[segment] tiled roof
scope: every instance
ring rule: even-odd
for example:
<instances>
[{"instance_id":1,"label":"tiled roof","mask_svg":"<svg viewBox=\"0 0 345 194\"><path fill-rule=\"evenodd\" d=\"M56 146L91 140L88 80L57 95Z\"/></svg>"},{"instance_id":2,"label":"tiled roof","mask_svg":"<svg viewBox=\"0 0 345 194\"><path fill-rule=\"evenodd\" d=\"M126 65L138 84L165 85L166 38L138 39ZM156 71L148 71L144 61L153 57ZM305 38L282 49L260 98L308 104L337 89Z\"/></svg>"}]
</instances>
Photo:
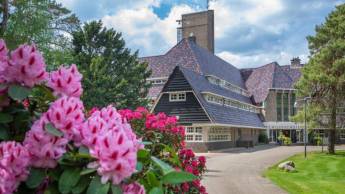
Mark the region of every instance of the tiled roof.
<instances>
[{"instance_id":1,"label":"tiled roof","mask_svg":"<svg viewBox=\"0 0 345 194\"><path fill-rule=\"evenodd\" d=\"M266 98L268 94L270 88L274 88L291 89L293 88L293 84L298 80L301 74L300 69L296 68L296 69L292 68L288 65L289 66L280 66L277 62L273 62L266 65L256 68L249 69L245 69L241 70L242 75L245 79L245 84L248 91L253 95L255 103L259 103L263 102Z\"/></svg>"},{"instance_id":2,"label":"tiled roof","mask_svg":"<svg viewBox=\"0 0 345 194\"><path fill-rule=\"evenodd\" d=\"M163 84L161 85L155 85L150 87L148 92L148 96L146 97L150 98L154 98L158 97L158 96L162 90L162 89L164 85Z\"/></svg>"},{"instance_id":3,"label":"tiled roof","mask_svg":"<svg viewBox=\"0 0 345 194\"><path fill-rule=\"evenodd\" d=\"M247 103L252 104L250 98L231 91L214 84L210 83L205 76L196 73L188 69L182 67L178 68L181 70L191 86L195 89L200 92L209 92L237 100L243 102Z\"/></svg>"},{"instance_id":4,"label":"tiled roof","mask_svg":"<svg viewBox=\"0 0 345 194\"><path fill-rule=\"evenodd\" d=\"M158 77L168 77L176 66L180 66L185 68L190 69L200 74L207 75L213 75L227 81L240 87L245 88L244 82L243 82L240 71L235 67L213 54L206 49L199 46L193 41L189 39L183 39L176 45L171 49L164 55L147 57L140 58L140 61L149 63L149 67L152 71L151 78Z\"/></svg>"},{"instance_id":5,"label":"tiled roof","mask_svg":"<svg viewBox=\"0 0 345 194\"><path fill-rule=\"evenodd\" d=\"M249 98L227 90L216 85L209 83L205 77L190 70L182 67L179 67L183 74L186 79L193 89L202 106L203 106L213 122L219 124L235 125L251 127L259 128L263 128L262 120L260 119L260 115L252 112L246 111L236 108L225 106L215 104L207 102L203 97L202 92L210 92L227 97L251 104L251 102Z\"/></svg>"}]
</instances>

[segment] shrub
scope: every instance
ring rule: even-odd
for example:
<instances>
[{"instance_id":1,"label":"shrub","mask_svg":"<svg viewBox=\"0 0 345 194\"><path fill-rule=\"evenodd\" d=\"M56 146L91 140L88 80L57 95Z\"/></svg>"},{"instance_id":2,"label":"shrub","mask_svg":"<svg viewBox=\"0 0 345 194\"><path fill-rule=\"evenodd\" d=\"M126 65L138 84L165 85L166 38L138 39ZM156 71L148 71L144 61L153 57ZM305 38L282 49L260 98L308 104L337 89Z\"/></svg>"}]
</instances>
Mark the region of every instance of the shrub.
<instances>
[{"instance_id":1,"label":"shrub","mask_svg":"<svg viewBox=\"0 0 345 194\"><path fill-rule=\"evenodd\" d=\"M102 194L113 193L167 193L181 190L185 193L206 193L205 188L200 185L200 181L205 170L205 158L195 156L191 150L186 151L184 147L184 128L178 125L175 117L169 117L162 113L155 115L140 107L136 111L125 110L118 110L112 105L102 108L94 108L90 111L86 111L80 98L82 94L81 75L75 65L68 67L61 67L53 72L46 72L43 58L34 45L22 45L9 55L4 41L0 40L0 139L3 140L0 144L0 193L7 194L16 193L98 193Z\"/></svg>"},{"instance_id":2,"label":"shrub","mask_svg":"<svg viewBox=\"0 0 345 194\"><path fill-rule=\"evenodd\" d=\"M280 133L279 137L278 135L278 139L280 143L280 144L285 145L291 145L292 143L291 138L286 136L282 133Z\"/></svg>"},{"instance_id":3,"label":"shrub","mask_svg":"<svg viewBox=\"0 0 345 194\"><path fill-rule=\"evenodd\" d=\"M267 143L265 144L269 143L268 137L266 133L267 132L261 132L258 137L259 144L260 143Z\"/></svg>"}]
</instances>

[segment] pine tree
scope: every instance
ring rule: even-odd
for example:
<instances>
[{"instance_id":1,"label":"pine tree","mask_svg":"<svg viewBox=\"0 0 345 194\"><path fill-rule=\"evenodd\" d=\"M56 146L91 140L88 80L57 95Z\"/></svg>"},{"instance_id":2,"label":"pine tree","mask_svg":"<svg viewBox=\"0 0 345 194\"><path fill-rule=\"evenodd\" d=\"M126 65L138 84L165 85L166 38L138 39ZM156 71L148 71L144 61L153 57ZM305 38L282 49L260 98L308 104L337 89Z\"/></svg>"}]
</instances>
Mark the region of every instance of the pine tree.
<instances>
[{"instance_id":1,"label":"pine tree","mask_svg":"<svg viewBox=\"0 0 345 194\"><path fill-rule=\"evenodd\" d=\"M78 66L83 75L83 80L84 92L83 97L86 107L90 108L93 106L101 107L111 103L120 108L128 107L133 108L139 106L145 106L148 102L145 98L150 86L146 80L150 76L151 72L147 68L147 63L140 63L138 60L138 51L132 54L130 50L125 47L125 41L121 38L121 34L112 29L108 29L102 26L102 21L93 21L84 25L82 29L73 33L73 39L74 55Z\"/></svg>"},{"instance_id":2,"label":"pine tree","mask_svg":"<svg viewBox=\"0 0 345 194\"><path fill-rule=\"evenodd\" d=\"M328 139L329 137L329 144L328 149L329 153L334 154L335 152L334 147L336 139L337 117L339 109L338 108L344 103L345 89L345 11L345 3L336 7L336 9L328 15L324 24L316 26L316 35L307 37L310 53L311 54L310 59L303 69L303 74L296 87L299 91L300 96L305 96L312 95L310 106L317 106L322 108L329 116L329 120L327 128L329 128Z\"/></svg>"}]
</instances>

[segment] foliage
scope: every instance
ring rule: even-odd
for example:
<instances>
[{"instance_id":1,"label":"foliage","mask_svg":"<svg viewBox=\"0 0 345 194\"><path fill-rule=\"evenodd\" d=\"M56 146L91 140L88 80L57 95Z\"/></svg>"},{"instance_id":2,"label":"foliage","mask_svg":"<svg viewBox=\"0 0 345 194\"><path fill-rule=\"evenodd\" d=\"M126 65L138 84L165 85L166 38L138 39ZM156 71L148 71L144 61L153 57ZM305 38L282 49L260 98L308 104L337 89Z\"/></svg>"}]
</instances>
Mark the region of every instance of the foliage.
<instances>
[{"instance_id":1,"label":"foliage","mask_svg":"<svg viewBox=\"0 0 345 194\"><path fill-rule=\"evenodd\" d=\"M332 194L343 193L345 186L343 183L345 180L345 170L343 167L345 164L345 151L336 151L338 152L334 155L318 152L314 152L308 153L308 157L307 161L304 157L304 154L298 154L294 156L288 158L283 161L293 161L296 166L296 172L290 173L277 169L277 167L281 162L271 167L264 172L264 176L268 178L283 189L292 194L320 194L327 193Z\"/></svg>"},{"instance_id":2,"label":"foliage","mask_svg":"<svg viewBox=\"0 0 345 194\"><path fill-rule=\"evenodd\" d=\"M147 63L142 63L138 61L138 51L132 54L130 50L125 47L125 43L121 36L121 34L112 29L108 29L102 26L102 21L94 21L89 23L85 23L83 28L73 33L73 41L74 55L79 68L84 77L83 83L84 89L84 93L83 98L87 107L97 106L101 107L107 104L116 102L116 107L127 108L125 107L133 108L139 106L146 105L147 101L145 98L148 91L149 85L146 79L150 76L150 72L147 67Z\"/></svg>"},{"instance_id":3,"label":"foliage","mask_svg":"<svg viewBox=\"0 0 345 194\"><path fill-rule=\"evenodd\" d=\"M292 143L291 138L286 136L281 132L280 133L278 137L279 142L284 145L291 145Z\"/></svg>"},{"instance_id":4,"label":"foliage","mask_svg":"<svg viewBox=\"0 0 345 194\"><path fill-rule=\"evenodd\" d=\"M8 47L12 49L16 48L19 45L28 42L35 42L39 49L43 51L47 64L49 64L49 68L54 69L64 62L72 63L70 34L78 28L79 28L79 19L67 9L53 0L3 0L1 3L0 15L1 13L1 22L0 37L4 39L8 42Z\"/></svg>"},{"instance_id":5,"label":"foliage","mask_svg":"<svg viewBox=\"0 0 345 194\"><path fill-rule=\"evenodd\" d=\"M87 112L80 98L82 94L81 75L75 65L68 67L60 67L57 71L47 72L43 57L35 46L23 45L9 54L4 41L0 40L0 81L1 85L0 118L0 181L0 193L8 194L15 193L74 193L100 194L119 193L129 194L160 193L172 193L178 190L187 193L206 193L205 188L199 184L205 169L205 157L195 157L193 151L184 149L184 128L178 125L175 117L168 117L163 114L151 114L143 108L139 108L135 111L125 110L118 111L114 106L110 105L101 109L94 108Z\"/></svg>"},{"instance_id":6,"label":"foliage","mask_svg":"<svg viewBox=\"0 0 345 194\"><path fill-rule=\"evenodd\" d=\"M328 123L329 133L329 148L328 146L329 153L334 153L335 136L337 111L337 107L341 106L345 93L345 43L344 39L345 31L344 24L345 26L345 4L341 4L332 12L327 16L325 23L318 26L316 26L316 35L307 37L311 56L309 62L303 69L301 78L297 84L297 88L300 96L307 96L311 95L312 99L311 106L317 106L322 108L323 112L329 113L330 120Z\"/></svg>"},{"instance_id":7,"label":"foliage","mask_svg":"<svg viewBox=\"0 0 345 194\"><path fill-rule=\"evenodd\" d=\"M266 132L260 132L258 138L259 143L267 143L265 144L269 143L269 140Z\"/></svg>"}]
</instances>

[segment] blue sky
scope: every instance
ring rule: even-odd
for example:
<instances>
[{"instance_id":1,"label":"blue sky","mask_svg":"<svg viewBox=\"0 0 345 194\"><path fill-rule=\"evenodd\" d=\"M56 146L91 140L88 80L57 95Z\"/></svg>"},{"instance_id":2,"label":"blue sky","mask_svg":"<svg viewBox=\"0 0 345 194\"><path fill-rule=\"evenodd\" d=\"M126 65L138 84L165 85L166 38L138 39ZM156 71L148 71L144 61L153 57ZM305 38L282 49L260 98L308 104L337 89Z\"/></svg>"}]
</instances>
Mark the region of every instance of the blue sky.
<instances>
[{"instance_id":1,"label":"blue sky","mask_svg":"<svg viewBox=\"0 0 345 194\"><path fill-rule=\"evenodd\" d=\"M215 10L215 51L217 55L239 68L259 66L270 62L276 61L282 65L288 64L291 58L299 56L305 63L308 59L308 49L306 36L314 34L315 25L323 23L327 15L334 9L337 4L344 3L344 0L212 0L209 7ZM181 14L204 10L206 6L206 0L89 0L57 0L78 15L83 22L94 20L102 20L105 26L110 27L121 32L129 48L133 50L139 50L139 55L144 56L164 54L170 48L176 44L176 20L180 18Z\"/></svg>"}]
</instances>

